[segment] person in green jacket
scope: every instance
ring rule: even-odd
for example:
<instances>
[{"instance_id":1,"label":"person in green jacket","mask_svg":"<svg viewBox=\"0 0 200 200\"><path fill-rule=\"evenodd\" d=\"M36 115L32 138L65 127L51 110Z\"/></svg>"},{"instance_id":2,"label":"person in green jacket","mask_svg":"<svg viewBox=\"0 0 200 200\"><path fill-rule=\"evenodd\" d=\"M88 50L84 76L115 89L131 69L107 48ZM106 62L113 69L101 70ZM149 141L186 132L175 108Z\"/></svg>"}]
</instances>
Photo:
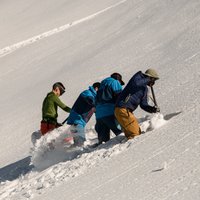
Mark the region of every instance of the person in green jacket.
<instances>
[{"instance_id":1,"label":"person in green jacket","mask_svg":"<svg viewBox=\"0 0 200 200\"><path fill-rule=\"evenodd\" d=\"M48 93L43 102L42 109L42 118L40 130L42 135L44 135L48 132L60 126L60 125L57 121L58 114L57 112L57 108L59 107L65 111L69 113L71 110L71 108L70 108L63 103L59 98L65 91L65 89L64 85L60 82L56 82L53 86L52 91L49 93Z\"/></svg>"}]
</instances>

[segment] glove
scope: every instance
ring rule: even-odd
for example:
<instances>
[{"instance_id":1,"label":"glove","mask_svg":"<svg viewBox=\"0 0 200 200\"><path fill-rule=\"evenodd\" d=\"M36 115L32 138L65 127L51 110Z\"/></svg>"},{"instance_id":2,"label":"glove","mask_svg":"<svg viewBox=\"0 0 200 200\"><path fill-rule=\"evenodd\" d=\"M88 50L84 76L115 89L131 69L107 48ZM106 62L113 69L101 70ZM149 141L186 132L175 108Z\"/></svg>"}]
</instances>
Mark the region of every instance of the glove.
<instances>
[{"instance_id":1,"label":"glove","mask_svg":"<svg viewBox=\"0 0 200 200\"><path fill-rule=\"evenodd\" d=\"M153 107L152 108L152 112L155 113L160 112L160 108L156 106L155 106Z\"/></svg>"}]
</instances>

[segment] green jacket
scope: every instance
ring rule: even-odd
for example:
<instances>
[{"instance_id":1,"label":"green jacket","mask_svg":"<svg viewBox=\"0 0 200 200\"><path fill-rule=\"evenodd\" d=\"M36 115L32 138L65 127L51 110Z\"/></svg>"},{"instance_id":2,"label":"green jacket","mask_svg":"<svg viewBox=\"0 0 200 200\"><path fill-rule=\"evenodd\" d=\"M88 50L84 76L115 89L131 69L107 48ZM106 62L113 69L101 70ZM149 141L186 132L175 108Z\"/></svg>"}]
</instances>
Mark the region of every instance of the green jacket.
<instances>
[{"instance_id":1,"label":"green jacket","mask_svg":"<svg viewBox=\"0 0 200 200\"><path fill-rule=\"evenodd\" d=\"M57 108L59 107L65 111L68 112L70 112L71 109L62 102L57 95L56 95L52 92L49 92L43 102L42 109L42 119L45 121L56 124L57 122L58 113L57 112Z\"/></svg>"}]
</instances>

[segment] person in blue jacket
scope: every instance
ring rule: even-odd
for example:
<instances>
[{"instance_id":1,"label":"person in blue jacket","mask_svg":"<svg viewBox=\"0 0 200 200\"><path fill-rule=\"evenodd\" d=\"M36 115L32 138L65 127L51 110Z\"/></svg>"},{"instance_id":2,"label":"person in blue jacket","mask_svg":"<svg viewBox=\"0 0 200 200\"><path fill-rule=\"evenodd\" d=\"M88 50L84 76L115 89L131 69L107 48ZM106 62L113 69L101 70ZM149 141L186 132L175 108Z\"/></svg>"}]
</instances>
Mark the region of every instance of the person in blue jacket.
<instances>
[{"instance_id":1,"label":"person in blue jacket","mask_svg":"<svg viewBox=\"0 0 200 200\"><path fill-rule=\"evenodd\" d=\"M78 135L82 137L83 140L85 140L85 133L84 129L86 125L86 124L90 119L95 111L96 97L97 92L100 86L100 84L99 82L95 82L92 86L89 86L89 89L83 91L78 97L71 109L69 116L67 120L67 124L72 125L71 130L73 132L78 132Z\"/></svg>"},{"instance_id":2,"label":"person in blue jacket","mask_svg":"<svg viewBox=\"0 0 200 200\"><path fill-rule=\"evenodd\" d=\"M99 142L95 145L98 145L109 140L110 140L110 129L115 135L119 135L122 132L115 118L114 113L115 104L117 99L119 95L122 91L122 85L124 85L121 74L117 73L112 73L111 76L103 80L97 93L96 104L96 120L95 129L98 135L98 138Z\"/></svg>"},{"instance_id":3,"label":"person in blue jacket","mask_svg":"<svg viewBox=\"0 0 200 200\"><path fill-rule=\"evenodd\" d=\"M134 109L135 111L139 104L141 108L147 112L152 113L154 113L159 112L159 108L155 106L152 106L148 105L147 93L148 91L148 86L152 87L155 83L155 81L159 79L159 77L157 73L154 69L148 69L144 74L140 71L135 74L130 80L119 97L116 104L115 111L115 116L118 121L120 124L127 138L130 139L142 133L141 132L138 122L133 113Z\"/></svg>"}]
</instances>

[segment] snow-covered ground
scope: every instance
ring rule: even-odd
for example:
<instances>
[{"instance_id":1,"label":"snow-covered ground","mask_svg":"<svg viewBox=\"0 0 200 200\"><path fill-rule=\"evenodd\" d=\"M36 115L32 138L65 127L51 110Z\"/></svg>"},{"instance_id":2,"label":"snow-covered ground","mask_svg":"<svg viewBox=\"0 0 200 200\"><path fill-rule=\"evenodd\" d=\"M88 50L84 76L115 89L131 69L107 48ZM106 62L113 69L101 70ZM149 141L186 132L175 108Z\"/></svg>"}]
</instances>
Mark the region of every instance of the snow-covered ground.
<instances>
[{"instance_id":1,"label":"snow-covered ground","mask_svg":"<svg viewBox=\"0 0 200 200\"><path fill-rule=\"evenodd\" d=\"M0 199L62 199L86 199L94 200L101 199L112 200L116 199L151 200L177 199L184 200L199 200L200 196L200 101L200 67L200 52L199 48L200 40L200 0L151 0L147 1L141 0L45 0L41 1L37 0L0 0L0 90L2 91L0 103L1 114L0 119ZM160 79L155 86L156 97L166 124L125 143L120 143L123 135L115 138L97 149L80 151L78 157L69 159L63 155L55 154L65 162L56 161L47 168L38 171L31 164L31 133L39 128L41 117L41 106L43 99L55 81L62 81L66 87L66 92L61 99L70 107L79 93L95 81L99 81L116 71L122 74L126 83L137 70L145 71L149 67L155 68L160 73ZM88 135L94 135L93 127L95 123L94 117L88 125ZM135 114L140 120L144 120L146 113L139 108ZM63 111L59 111L59 120L63 121L67 116Z\"/></svg>"}]
</instances>

